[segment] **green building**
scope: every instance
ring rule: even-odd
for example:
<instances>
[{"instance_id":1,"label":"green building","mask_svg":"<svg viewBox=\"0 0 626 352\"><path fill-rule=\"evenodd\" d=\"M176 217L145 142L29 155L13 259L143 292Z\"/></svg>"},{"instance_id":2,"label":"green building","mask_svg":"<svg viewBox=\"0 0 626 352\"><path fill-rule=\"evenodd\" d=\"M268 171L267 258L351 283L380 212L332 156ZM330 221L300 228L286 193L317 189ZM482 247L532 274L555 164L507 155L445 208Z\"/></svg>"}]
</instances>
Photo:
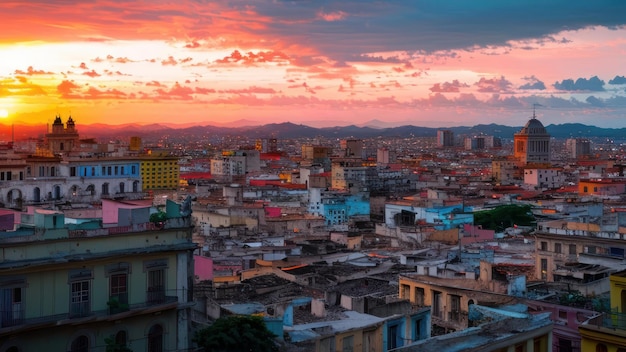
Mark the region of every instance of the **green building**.
<instances>
[{"instance_id":1,"label":"green building","mask_svg":"<svg viewBox=\"0 0 626 352\"><path fill-rule=\"evenodd\" d=\"M107 351L107 344L123 345L134 351L186 351L191 344L189 311L192 304L193 250L196 246L191 239L190 216L171 218L157 225L148 220L149 211L141 211L141 204L107 202L102 212L135 213L131 221L121 226L102 226L102 221L98 219L77 221L65 218L63 213L51 210L31 209L26 213L16 213L20 224L14 231L0 232L0 352L57 351L88 352Z\"/></svg>"}]
</instances>

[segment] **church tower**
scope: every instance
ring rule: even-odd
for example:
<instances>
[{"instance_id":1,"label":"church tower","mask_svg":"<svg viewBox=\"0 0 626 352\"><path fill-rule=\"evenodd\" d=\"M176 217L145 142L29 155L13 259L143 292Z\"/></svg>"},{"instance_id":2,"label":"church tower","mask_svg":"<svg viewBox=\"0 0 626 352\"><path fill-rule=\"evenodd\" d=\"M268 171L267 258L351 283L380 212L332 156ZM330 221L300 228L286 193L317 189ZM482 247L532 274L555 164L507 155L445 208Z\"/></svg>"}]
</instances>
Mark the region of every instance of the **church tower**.
<instances>
[{"instance_id":1,"label":"church tower","mask_svg":"<svg viewBox=\"0 0 626 352\"><path fill-rule=\"evenodd\" d=\"M71 116L68 118L67 127L62 123L61 117L57 115L52 125L52 129L45 136L46 145L53 154L67 154L78 146L79 138L79 134L75 127L75 123Z\"/></svg>"}]
</instances>

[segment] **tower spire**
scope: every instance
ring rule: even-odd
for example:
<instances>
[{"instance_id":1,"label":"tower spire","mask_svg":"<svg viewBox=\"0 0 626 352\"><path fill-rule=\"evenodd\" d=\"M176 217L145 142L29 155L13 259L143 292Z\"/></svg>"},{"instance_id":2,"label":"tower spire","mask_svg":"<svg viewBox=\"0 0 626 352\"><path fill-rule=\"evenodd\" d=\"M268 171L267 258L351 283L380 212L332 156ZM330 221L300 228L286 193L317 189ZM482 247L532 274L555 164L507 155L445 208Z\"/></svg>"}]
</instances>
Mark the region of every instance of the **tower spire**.
<instances>
[{"instance_id":1,"label":"tower spire","mask_svg":"<svg viewBox=\"0 0 626 352\"><path fill-rule=\"evenodd\" d=\"M532 118L535 119L536 119L536 107L538 106L542 106L541 104L535 103L533 105L533 113Z\"/></svg>"}]
</instances>

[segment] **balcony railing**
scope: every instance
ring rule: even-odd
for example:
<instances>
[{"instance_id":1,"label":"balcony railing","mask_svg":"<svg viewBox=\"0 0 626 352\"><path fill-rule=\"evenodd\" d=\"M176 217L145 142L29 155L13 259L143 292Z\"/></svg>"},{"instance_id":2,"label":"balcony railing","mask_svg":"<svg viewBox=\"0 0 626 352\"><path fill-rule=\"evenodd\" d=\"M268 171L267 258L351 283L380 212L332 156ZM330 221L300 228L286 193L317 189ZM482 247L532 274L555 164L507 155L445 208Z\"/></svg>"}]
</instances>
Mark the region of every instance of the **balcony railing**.
<instances>
[{"instance_id":1,"label":"balcony railing","mask_svg":"<svg viewBox=\"0 0 626 352\"><path fill-rule=\"evenodd\" d=\"M85 301L81 302L74 302L70 303L69 316L71 318L77 318L89 316L91 315L91 305L89 301Z\"/></svg>"},{"instance_id":2,"label":"balcony railing","mask_svg":"<svg viewBox=\"0 0 626 352\"><path fill-rule=\"evenodd\" d=\"M127 311L130 309L128 302L128 292L124 293L120 293L115 295L111 295L107 304L109 308L109 314L115 314Z\"/></svg>"},{"instance_id":3,"label":"balcony railing","mask_svg":"<svg viewBox=\"0 0 626 352\"><path fill-rule=\"evenodd\" d=\"M610 312L612 313L602 313L602 315L592 318L588 321L588 324L611 329L615 330L616 329L622 330L626 330L626 313Z\"/></svg>"},{"instance_id":4,"label":"balcony railing","mask_svg":"<svg viewBox=\"0 0 626 352\"><path fill-rule=\"evenodd\" d=\"M71 303L67 312L59 314L26 317L24 307L26 303L22 303L18 309L14 307L12 310L0 310L0 336L4 329L11 329L11 331L25 327L53 324L56 325L71 324L73 321L87 317L93 317L105 319L111 315L123 313L132 314L142 314L141 312L146 309L169 305L178 302L178 296L182 297L186 301L189 299L188 294L188 290L154 290L146 291L146 301L129 304L120 303L128 300L128 294L110 296L108 302L102 302L101 306L108 308L97 310L92 310L93 301ZM114 310L110 304L114 298L118 299L119 304L113 303L116 307Z\"/></svg>"},{"instance_id":5,"label":"balcony railing","mask_svg":"<svg viewBox=\"0 0 626 352\"><path fill-rule=\"evenodd\" d=\"M0 328L10 327L22 324L24 320L24 310L21 304L18 306L14 306L9 310L0 310Z\"/></svg>"}]
</instances>

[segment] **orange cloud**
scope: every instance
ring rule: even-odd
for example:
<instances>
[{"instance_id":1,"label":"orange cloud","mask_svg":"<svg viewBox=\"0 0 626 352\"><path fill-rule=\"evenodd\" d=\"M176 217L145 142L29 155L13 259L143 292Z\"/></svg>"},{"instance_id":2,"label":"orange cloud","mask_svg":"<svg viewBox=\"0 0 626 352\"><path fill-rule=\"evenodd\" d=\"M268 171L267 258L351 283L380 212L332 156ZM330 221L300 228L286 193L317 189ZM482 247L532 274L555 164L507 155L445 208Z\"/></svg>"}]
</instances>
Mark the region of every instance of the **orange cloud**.
<instances>
[{"instance_id":1,"label":"orange cloud","mask_svg":"<svg viewBox=\"0 0 626 352\"><path fill-rule=\"evenodd\" d=\"M46 91L40 86L32 83L27 80L26 77L18 76L14 79L8 78L0 81L0 97L21 96L40 96L47 95Z\"/></svg>"},{"instance_id":2,"label":"orange cloud","mask_svg":"<svg viewBox=\"0 0 626 352\"><path fill-rule=\"evenodd\" d=\"M221 64L227 64L240 63L246 65L250 65L258 63L265 63L269 62L282 63L289 63L289 56L281 52L275 51L260 51L256 53L250 52L243 54L238 50L234 50L231 55L215 61L216 63Z\"/></svg>"},{"instance_id":3,"label":"orange cloud","mask_svg":"<svg viewBox=\"0 0 626 352\"><path fill-rule=\"evenodd\" d=\"M100 77L101 75L96 72L92 69L91 71L87 71L82 73L84 75L88 76L92 78L96 77Z\"/></svg>"},{"instance_id":4,"label":"orange cloud","mask_svg":"<svg viewBox=\"0 0 626 352\"><path fill-rule=\"evenodd\" d=\"M53 72L46 71L42 70L36 70L31 66L29 66L26 71L19 70L15 70L15 74L32 76L33 75L42 75L53 74Z\"/></svg>"}]
</instances>

